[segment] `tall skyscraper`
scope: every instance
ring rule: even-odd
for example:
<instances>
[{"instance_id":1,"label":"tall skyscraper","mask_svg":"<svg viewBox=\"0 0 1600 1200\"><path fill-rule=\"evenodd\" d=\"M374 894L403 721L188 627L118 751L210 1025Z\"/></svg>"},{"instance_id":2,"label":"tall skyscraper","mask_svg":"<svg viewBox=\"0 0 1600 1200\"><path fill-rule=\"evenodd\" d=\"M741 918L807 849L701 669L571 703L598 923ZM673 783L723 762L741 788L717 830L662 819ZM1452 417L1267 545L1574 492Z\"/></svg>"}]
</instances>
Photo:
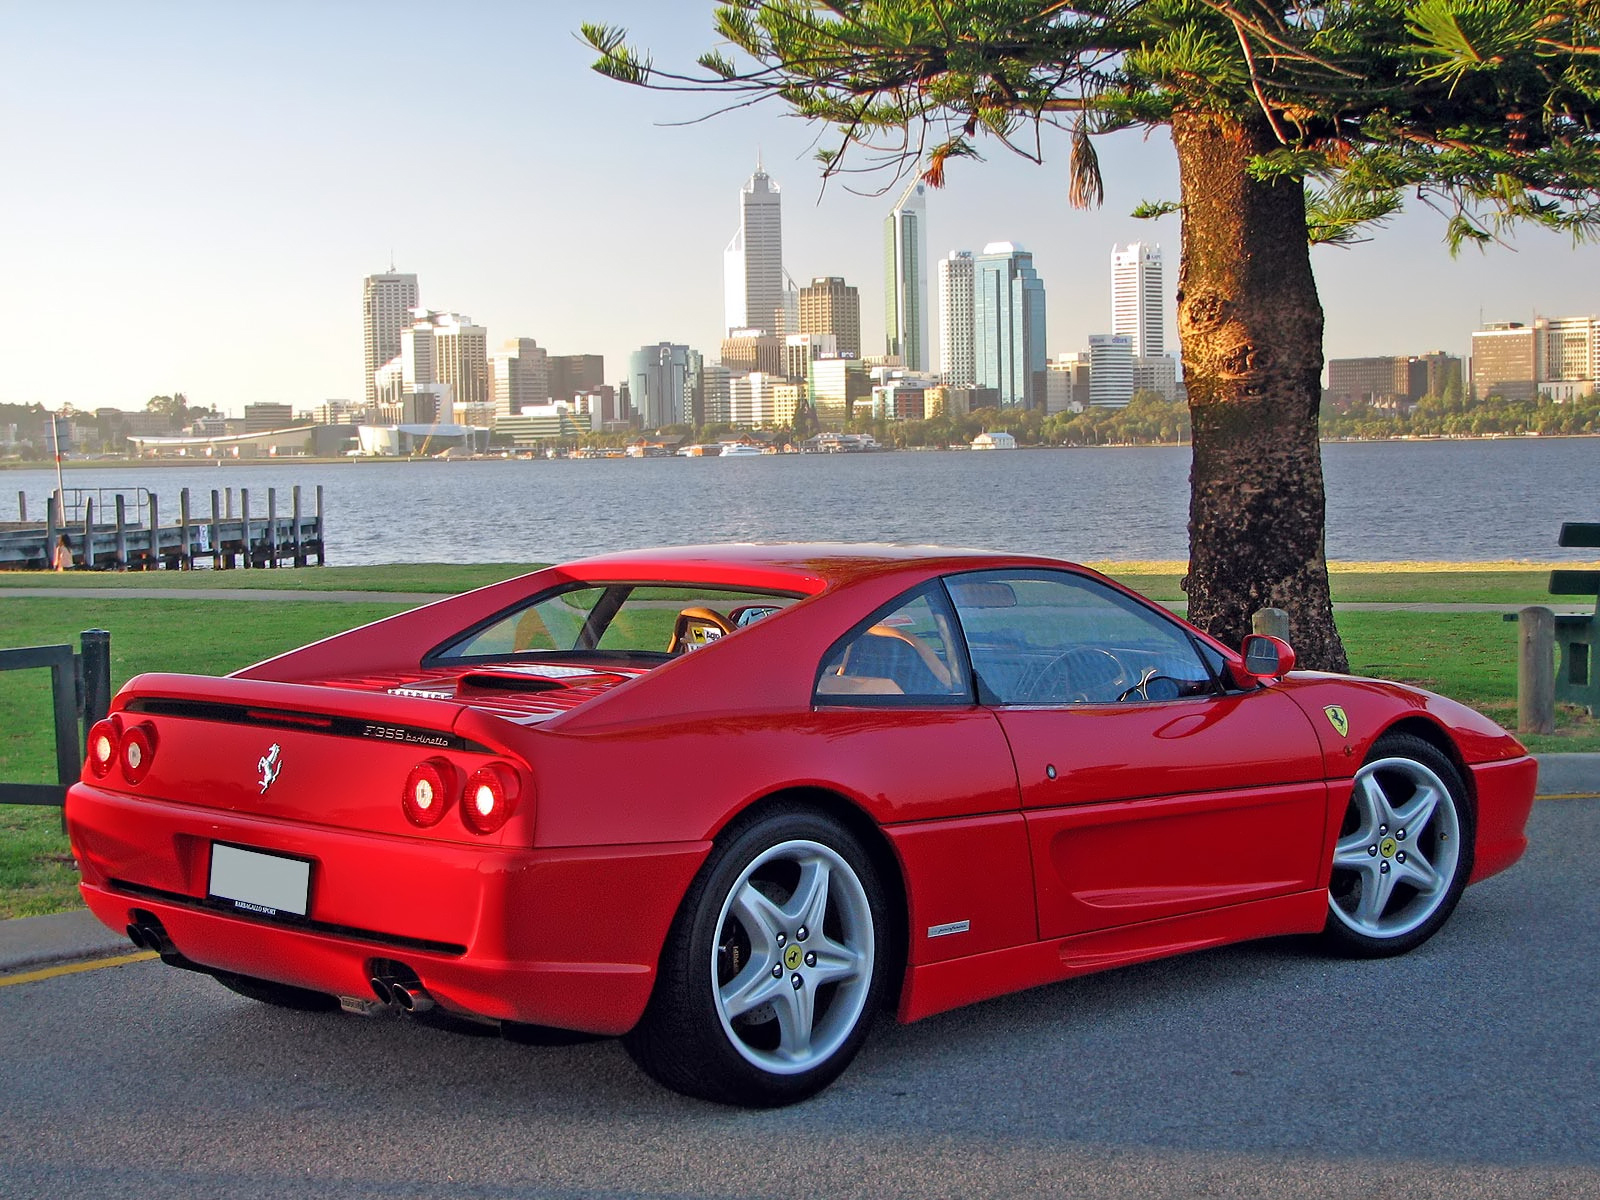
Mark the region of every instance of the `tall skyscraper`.
<instances>
[{"instance_id":1,"label":"tall skyscraper","mask_svg":"<svg viewBox=\"0 0 1600 1200\"><path fill-rule=\"evenodd\" d=\"M859 359L861 350L859 293L857 288L847 285L841 277L819 277L812 280L811 284L799 290L799 335L832 335L836 340L837 355Z\"/></svg>"},{"instance_id":2,"label":"tall skyscraper","mask_svg":"<svg viewBox=\"0 0 1600 1200\"><path fill-rule=\"evenodd\" d=\"M925 184L914 179L901 195L885 221L884 232L886 354L899 357L905 369L920 371L929 369L925 228Z\"/></svg>"},{"instance_id":3,"label":"tall skyscraper","mask_svg":"<svg viewBox=\"0 0 1600 1200\"><path fill-rule=\"evenodd\" d=\"M377 371L401 353L401 333L409 323L411 310L419 306L417 275L391 272L366 276L363 281L364 368L365 402L370 407L377 402L375 379Z\"/></svg>"},{"instance_id":4,"label":"tall skyscraper","mask_svg":"<svg viewBox=\"0 0 1600 1200\"><path fill-rule=\"evenodd\" d=\"M1046 402L1045 290L1035 271L1031 253L1011 242L991 243L974 260L974 361L977 386L997 389L1001 407L1032 408Z\"/></svg>"},{"instance_id":5,"label":"tall skyscraper","mask_svg":"<svg viewBox=\"0 0 1600 1200\"><path fill-rule=\"evenodd\" d=\"M740 226L724 252L725 322L727 330L757 328L776 335L789 332L784 271L782 257L781 200L779 188L762 169L759 160L756 169L740 190Z\"/></svg>"},{"instance_id":6,"label":"tall skyscraper","mask_svg":"<svg viewBox=\"0 0 1600 1200\"><path fill-rule=\"evenodd\" d=\"M1135 359L1164 355L1164 303L1162 254L1159 246L1136 242L1124 248L1113 246L1112 269L1113 333L1131 337Z\"/></svg>"},{"instance_id":7,"label":"tall skyscraper","mask_svg":"<svg viewBox=\"0 0 1600 1200\"><path fill-rule=\"evenodd\" d=\"M958 387L972 386L975 381L974 350L974 257L971 251L953 251L938 263L940 306L940 348L939 369L946 385Z\"/></svg>"}]
</instances>

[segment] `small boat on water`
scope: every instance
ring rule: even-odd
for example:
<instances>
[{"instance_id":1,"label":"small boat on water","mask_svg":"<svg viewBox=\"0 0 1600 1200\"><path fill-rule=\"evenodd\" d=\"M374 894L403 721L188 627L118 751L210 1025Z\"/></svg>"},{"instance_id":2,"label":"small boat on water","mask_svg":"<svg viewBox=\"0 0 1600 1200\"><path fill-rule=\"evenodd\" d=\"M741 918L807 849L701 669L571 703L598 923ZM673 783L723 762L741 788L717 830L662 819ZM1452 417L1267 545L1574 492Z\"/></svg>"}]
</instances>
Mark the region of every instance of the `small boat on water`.
<instances>
[{"instance_id":1,"label":"small boat on water","mask_svg":"<svg viewBox=\"0 0 1600 1200\"><path fill-rule=\"evenodd\" d=\"M766 453L764 448L754 444L743 442L732 442L723 444L719 457L759 456Z\"/></svg>"}]
</instances>

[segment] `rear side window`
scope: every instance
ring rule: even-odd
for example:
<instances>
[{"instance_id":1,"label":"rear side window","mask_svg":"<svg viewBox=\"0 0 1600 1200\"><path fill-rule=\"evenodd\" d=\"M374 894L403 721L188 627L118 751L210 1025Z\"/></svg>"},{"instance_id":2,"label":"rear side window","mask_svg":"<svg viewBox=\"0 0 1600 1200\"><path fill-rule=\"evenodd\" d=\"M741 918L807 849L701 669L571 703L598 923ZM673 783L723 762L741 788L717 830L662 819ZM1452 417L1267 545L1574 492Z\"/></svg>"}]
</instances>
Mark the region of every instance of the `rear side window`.
<instances>
[{"instance_id":1,"label":"rear side window","mask_svg":"<svg viewBox=\"0 0 1600 1200\"><path fill-rule=\"evenodd\" d=\"M833 646L823 660L815 691L818 704L870 704L971 702L972 694L964 658L960 653L953 615L940 588L924 588L875 615Z\"/></svg>"}]
</instances>

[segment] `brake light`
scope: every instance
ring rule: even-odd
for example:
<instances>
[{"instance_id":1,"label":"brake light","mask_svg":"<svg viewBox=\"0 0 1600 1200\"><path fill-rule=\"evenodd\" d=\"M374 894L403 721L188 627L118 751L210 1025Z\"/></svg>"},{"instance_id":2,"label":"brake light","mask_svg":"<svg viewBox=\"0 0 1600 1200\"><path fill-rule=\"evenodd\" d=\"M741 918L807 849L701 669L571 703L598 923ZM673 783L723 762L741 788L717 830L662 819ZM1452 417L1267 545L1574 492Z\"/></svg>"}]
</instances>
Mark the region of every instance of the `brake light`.
<instances>
[{"instance_id":1,"label":"brake light","mask_svg":"<svg viewBox=\"0 0 1600 1200\"><path fill-rule=\"evenodd\" d=\"M88 765L94 778L104 778L110 771L118 756L120 740L120 728L112 719L102 719L91 728L88 738Z\"/></svg>"},{"instance_id":2,"label":"brake light","mask_svg":"<svg viewBox=\"0 0 1600 1200\"><path fill-rule=\"evenodd\" d=\"M515 772L503 764L491 763L475 771L468 779L462 798L462 818L467 827L478 834L487 835L500 829L510 817L515 808L519 787Z\"/></svg>"},{"instance_id":3,"label":"brake light","mask_svg":"<svg viewBox=\"0 0 1600 1200\"><path fill-rule=\"evenodd\" d=\"M407 820L421 828L428 828L438 823L449 808L457 788L458 772L448 761L435 758L418 763L407 776L402 797L402 804Z\"/></svg>"},{"instance_id":4,"label":"brake light","mask_svg":"<svg viewBox=\"0 0 1600 1200\"><path fill-rule=\"evenodd\" d=\"M156 748L156 735L154 727L148 722L143 722L123 732L120 753L123 775L129 784L136 785L148 774Z\"/></svg>"}]
</instances>

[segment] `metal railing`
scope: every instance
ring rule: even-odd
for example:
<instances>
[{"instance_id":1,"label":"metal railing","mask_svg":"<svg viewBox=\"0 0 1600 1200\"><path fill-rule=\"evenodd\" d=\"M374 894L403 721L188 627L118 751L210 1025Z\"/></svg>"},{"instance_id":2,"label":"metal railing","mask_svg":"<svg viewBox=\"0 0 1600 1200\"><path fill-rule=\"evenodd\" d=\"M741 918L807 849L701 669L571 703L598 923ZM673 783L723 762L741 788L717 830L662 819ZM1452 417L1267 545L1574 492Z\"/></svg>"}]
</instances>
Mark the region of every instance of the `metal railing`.
<instances>
[{"instance_id":1,"label":"metal railing","mask_svg":"<svg viewBox=\"0 0 1600 1200\"><path fill-rule=\"evenodd\" d=\"M66 645L0 649L0 670L50 669L57 784L0 783L0 804L62 806L67 788L80 774L88 728L107 714L111 697L110 678L110 634L103 630L89 630L80 634L81 653Z\"/></svg>"}]
</instances>

